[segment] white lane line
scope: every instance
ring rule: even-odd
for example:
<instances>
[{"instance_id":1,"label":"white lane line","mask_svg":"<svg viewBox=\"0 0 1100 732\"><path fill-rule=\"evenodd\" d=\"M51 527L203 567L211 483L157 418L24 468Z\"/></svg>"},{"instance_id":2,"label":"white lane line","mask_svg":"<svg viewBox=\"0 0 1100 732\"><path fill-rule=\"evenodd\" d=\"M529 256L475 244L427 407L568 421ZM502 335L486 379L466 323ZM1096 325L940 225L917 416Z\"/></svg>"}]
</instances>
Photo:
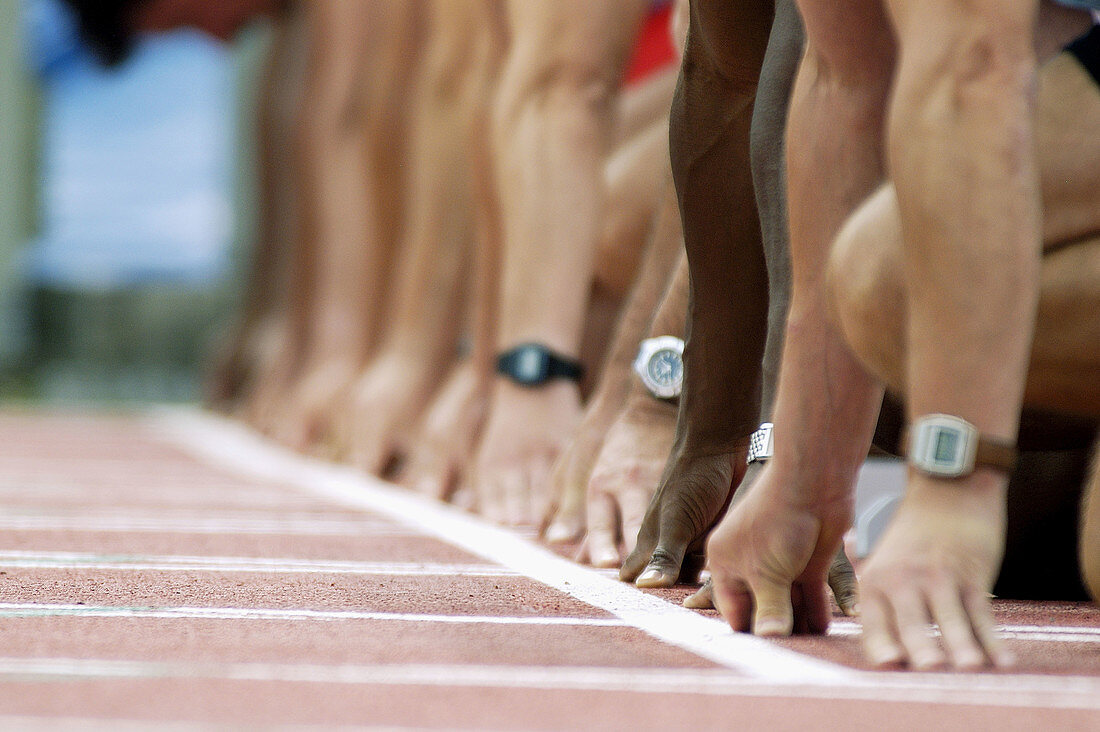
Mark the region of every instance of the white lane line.
<instances>
[{"instance_id":1,"label":"white lane line","mask_svg":"<svg viewBox=\"0 0 1100 732\"><path fill-rule=\"evenodd\" d=\"M1026 708L1100 710L1093 680L1081 677L991 677L997 682L965 690L942 685L928 685L919 676L895 675L880 683L857 683L833 686L776 684L720 669L663 669L604 667L399 664L333 666L300 664L127 661L61 658L0 658L0 679L46 681L84 679L168 679L179 678L234 681L365 685L587 691L672 695L767 697L860 701L900 701L922 703Z\"/></svg>"},{"instance_id":2,"label":"white lane line","mask_svg":"<svg viewBox=\"0 0 1100 732\"><path fill-rule=\"evenodd\" d=\"M1100 643L1100 628L1065 626L1003 625L998 627L999 635L1005 639L1033 642L1078 643ZM843 637L858 636L862 631L861 624L851 621L834 621L830 624L829 635ZM932 632L938 636L938 631Z\"/></svg>"},{"instance_id":3,"label":"white lane line","mask_svg":"<svg viewBox=\"0 0 1100 732\"><path fill-rule=\"evenodd\" d=\"M0 551L0 567L42 569L94 569L136 571L187 571L232 572L354 574L388 576L471 576L488 577L517 576L515 570L488 565L411 562L364 562L333 560L315 561L284 558L104 555L87 553Z\"/></svg>"},{"instance_id":4,"label":"white lane line","mask_svg":"<svg viewBox=\"0 0 1100 732\"><path fill-rule=\"evenodd\" d=\"M188 619L295 621L371 621L484 625L579 626L602 627L624 627L625 623L615 618L550 617L538 616L473 616L326 610L198 607L139 607L20 603L0 603L0 618L41 618L64 617L99 618Z\"/></svg>"},{"instance_id":5,"label":"white lane line","mask_svg":"<svg viewBox=\"0 0 1100 732\"><path fill-rule=\"evenodd\" d=\"M950 696L953 702L1046 707L1066 706L1092 708L1100 704L1100 677L1013 676L998 674L902 674L860 671L810 657L749 635L734 633L721 621L672 604L562 558L509 531L488 524L464 512L370 478L351 469L304 458L262 440L242 426L227 420L191 411L169 411L150 417L150 430L201 459L248 476L281 482L337 502L389 517L561 591L624 620L628 625L781 690L776 696L845 694L845 690L864 689L861 699L940 700Z\"/></svg>"},{"instance_id":6,"label":"white lane line","mask_svg":"<svg viewBox=\"0 0 1100 732\"><path fill-rule=\"evenodd\" d=\"M381 514L550 586L592 606L598 607L655 637L723 665L761 679L788 684L837 684L854 679L858 673L842 666L793 652L751 635L732 633L722 621L704 616L591 571L517 536L513 532L493 526L459 510L390 486L344 467L302 457L268 443L236 423L191 411L167 411L149 416L149 430L204 460L243 475L294 486L343 504Z\"/></svg>"},{"instance_id":7,"label":"white lane line","mask_svg":"<svg viewBox=\"0 0 1100 732\"><path fill-rule=\"evenodd\" d=\"M124 516L116 517L102 516L28 515L0 515L0 530L36 532L60 531L86 533L150 533L205 534L294 535L321 536L410 536L409 530L382 522L366 520L288 519L262 518L248 519L188 518Z\"/></svg>"}]
</instances>

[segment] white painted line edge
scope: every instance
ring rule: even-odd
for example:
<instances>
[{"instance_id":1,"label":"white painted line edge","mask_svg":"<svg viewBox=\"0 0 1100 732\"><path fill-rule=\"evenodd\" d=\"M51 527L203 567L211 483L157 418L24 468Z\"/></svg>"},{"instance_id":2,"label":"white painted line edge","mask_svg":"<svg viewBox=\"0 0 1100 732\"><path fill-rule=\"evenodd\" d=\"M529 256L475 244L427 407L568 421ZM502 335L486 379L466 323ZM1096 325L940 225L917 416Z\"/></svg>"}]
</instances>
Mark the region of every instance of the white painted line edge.
<instances>
[{"instance_id":1,"label":"white painted line edge","mask_svg":"<svg viewBox=\"0 0 1100 732\"><path fill-rule=\"evenodd\" d=\"M751 676L789 684L808 683L832 684L854 679L858 673L839 665L805 656L751 635L733 633L724 622L667 602L614 579L607 578L458 509L388 485L349 468L300 456L266 441L239 424L220 417L190 410L155 411L148 419L149 431L202 459L248 477L277 481L340 503L382 515L496 563L606 611L654 637Z\"/></svg>"},{"instance_id":2,"label":"white painted line edge","mask_svg":"<svg viewBox=\"0 0 1100 732\"><path fill-rule=\"evenodd\" d=\"M713 695L751 697L862 701L893 701L931 704L1084 710L1100 710L1100 697L1085 694L1078 678L1052 677L1027 678L1031 683L1048 682L1029 689L1016 684L988 685L980 689L963 689L924 684L912 676L896 675L897 683L793 686L754 679L723 669L657 669L620 667L411 664L335 665L196 662L170 662L65 658L0 658L0 677L28 680L130 679L141 680L181 678L227 681L476 688L589 691L670 695Z\"/></svg>"},{"instance_id":3,"label":"white painted line edge","mask_svg":"<svg viewBox=\"0 0 1100 732\"><path fill-rule=\"evenodd\" d=\"M19 618L23 619L69 617L88 618L217 619L221 620L328 621L374 621L420 623L508 625L556 626L624 627L624 622L613 618L555 617L533 616L493 616L449 615L279 608L159 607L98 606L82 605L23 603L0 603L0 618Z\"/></svg>"}]
</instances>

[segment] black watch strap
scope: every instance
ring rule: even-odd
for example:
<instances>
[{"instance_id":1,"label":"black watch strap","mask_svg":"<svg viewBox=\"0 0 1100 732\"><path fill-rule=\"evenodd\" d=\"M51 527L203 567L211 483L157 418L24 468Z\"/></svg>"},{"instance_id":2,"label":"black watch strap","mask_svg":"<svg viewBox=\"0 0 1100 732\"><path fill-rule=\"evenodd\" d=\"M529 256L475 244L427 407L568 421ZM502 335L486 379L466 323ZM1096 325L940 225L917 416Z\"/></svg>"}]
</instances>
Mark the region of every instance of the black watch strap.
<instances>
[{"instance_id":1,"label":"black watch strap","mask_svg":"<svg viewBox=\"0 0 1100 732\"><path fill-rule=\"evenodd\" d=\"M565 379L579 382L583 376L583 365L577 361L556 353L544 345L533 343L524 343L511 348L498 356L496 368L497 373L508 377L517 384L531 387L540 385L554 379Z\"/></svg>"}]
</instances>

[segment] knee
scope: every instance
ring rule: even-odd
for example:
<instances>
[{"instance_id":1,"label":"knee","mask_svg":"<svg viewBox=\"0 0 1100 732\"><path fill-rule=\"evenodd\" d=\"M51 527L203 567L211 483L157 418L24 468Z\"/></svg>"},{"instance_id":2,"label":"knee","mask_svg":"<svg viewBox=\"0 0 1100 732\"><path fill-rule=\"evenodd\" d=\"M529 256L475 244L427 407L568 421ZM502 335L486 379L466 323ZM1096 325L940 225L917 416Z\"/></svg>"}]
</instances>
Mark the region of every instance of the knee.
<instances>
[{"instance_id":1,"label":"knee","mask_svg":"<svg viewBox=\"0 0 1100 732\"><path fill-rule=\"evenodd\" d=\"M902 387L902 332L904 313L904 295L900 269L898 233L896 229L892 188L884 187L855 212L838 234L826 265L825 286L832 319L843 334L853 352L867 369L895 389Z\"/></svg>"}]
</instances>

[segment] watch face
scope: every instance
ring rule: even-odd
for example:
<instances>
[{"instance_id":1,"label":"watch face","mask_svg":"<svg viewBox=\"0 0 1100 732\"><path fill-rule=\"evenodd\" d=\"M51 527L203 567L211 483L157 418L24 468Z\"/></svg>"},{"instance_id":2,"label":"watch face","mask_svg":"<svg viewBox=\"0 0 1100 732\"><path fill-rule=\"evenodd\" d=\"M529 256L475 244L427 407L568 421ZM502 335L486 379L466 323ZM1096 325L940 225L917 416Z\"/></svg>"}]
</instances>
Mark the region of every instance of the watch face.
<instances>
[{"instance_id":1,"label":"watch face","mask_svg":"<svg viewBox=\"0 0 1100 732\"><path fill-rule=\"evenodd\" d=\"M973 426L961 419L947 415L936 415L922 417L915 421L909 452L909 461L918 469L931 475L943 477L957 477L969 474L973 470L978 434Z\"/></svg>"},{"instance_id":2,"label":"watch face","mask_svg":"<svg viewBox=\"0 0 1100 732\"><path fill-rule=\"evenodd\" d=\"M546 380L548 369L548 359L545 353L538 349L528 347L517 351L514 366L514 376L520 383L538 384Z\"/></svg>"},{"instance_id":3,"label":"watch face","mask_svg":"<svg viewBox=\"0 0 1100 732\"><path fill-rule=\"evenodd\" d=\"M953 466L957 461L960 436L958 432L943 429L938 432L935 443L933 459L936 463L947 466Z\"/></svg>"},{"instance_id":4,"label":"watch face","mask_svg":"<svg viewBox=\"0 0 1100 732\"><path fill-rule=\"evenodd\" d=\"M654 353L647 365L646 369L649 376L656 385L663 389L669 389L678 388L683 378L683 363L680 354L671 349L661 349Z\"/></svg>"}]
</instances>

